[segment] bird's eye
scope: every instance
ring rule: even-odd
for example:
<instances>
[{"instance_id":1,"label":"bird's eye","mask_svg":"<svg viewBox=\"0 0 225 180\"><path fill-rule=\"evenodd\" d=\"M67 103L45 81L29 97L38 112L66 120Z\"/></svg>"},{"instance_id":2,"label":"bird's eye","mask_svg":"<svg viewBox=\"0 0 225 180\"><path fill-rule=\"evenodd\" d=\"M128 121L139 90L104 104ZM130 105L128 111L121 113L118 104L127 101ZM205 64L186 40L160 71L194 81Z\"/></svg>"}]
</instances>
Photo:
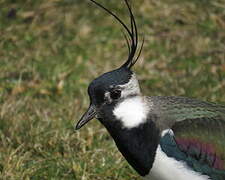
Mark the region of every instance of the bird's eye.
<instances>
[{"instance_id":1,"label":"bird's eye","mask_svg":"<svg viewBox=\"0 0 225 180\"><path fill-rule=\"evenodd\" d=\"M116 89L112 91L111 90L110 95L111 99L116 99L120 98L121 94L121 90Z\"/></svg>"}]
</instances>

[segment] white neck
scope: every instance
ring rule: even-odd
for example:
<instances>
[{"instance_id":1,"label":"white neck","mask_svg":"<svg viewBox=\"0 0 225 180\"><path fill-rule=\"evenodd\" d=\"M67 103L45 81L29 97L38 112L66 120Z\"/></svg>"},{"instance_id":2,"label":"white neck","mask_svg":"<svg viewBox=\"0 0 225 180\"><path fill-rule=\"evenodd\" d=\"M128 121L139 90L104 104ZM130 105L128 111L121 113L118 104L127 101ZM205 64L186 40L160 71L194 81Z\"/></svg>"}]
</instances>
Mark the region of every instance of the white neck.
<instances>
[{"instance_id":1,"label":"white neck","mask_svg":"<svg viewBox=\"0 0 225 180\"><path fill-rule=\"evenodd\" d=\"M208 180L210 179L208 176L202 175L201 174L191 170L185 163L185 162L180 161L176 161L176 160L167 156L161 149L160 144L157 149L155 160L153 164L153 166L148 175L144 177L144 180Z\"/></svg>"}]
</instances>

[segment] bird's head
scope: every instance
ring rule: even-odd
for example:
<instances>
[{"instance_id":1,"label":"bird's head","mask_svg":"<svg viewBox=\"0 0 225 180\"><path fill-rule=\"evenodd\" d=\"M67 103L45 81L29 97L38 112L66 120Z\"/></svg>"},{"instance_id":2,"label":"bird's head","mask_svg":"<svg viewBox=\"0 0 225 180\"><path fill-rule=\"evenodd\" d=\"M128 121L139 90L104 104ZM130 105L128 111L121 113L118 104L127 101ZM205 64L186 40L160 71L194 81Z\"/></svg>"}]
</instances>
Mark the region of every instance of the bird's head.
<instances>
[{"instance_id":1,"label":"bird's head","mask_svg":"<svg viewBox=\"0 0 225 180\"><path fill-rule=\"evenodd\" d=\"M90 84L88 88L88 92L90 100L90 105L88 109L76 126L76 129L79 129L89 121L95 117L100 118L101 116L101 108L105 105L115 104L120 101L131 96L141 95L140 94L140 90L138 80L137 80L135 75L131 70L124 68L120 68L113 71L109 72L108 72L93 80Z\"/></svg>"},{"instance_id":2,"label":"bird's head","mask_svg":"<svg viewBox=\"0 0 225 180\"><path fill-rule=\"evenodd\" d=\"M144 39L137 54L138 44L138 35L136 23L128 0L124 0L129 12L130 20L130 28L117 16L112 12L100 4L93 0L89 0L104 10L116 19L122 26L125 30L126 34L124 33L128 48L128 58L122 66L117 69L103 74L91 82L88 88L88 92L90 100L90 105L88 109L77 124L75 128L79 129L88 122L95 117L100 118L101 109L104 105L109 104L115 104L121 100L130 96L140 95L140 90L138 82L135 75L131 70L133 66L137 61L141 53L142 48L144 43Z\"/></svg>"}]
</instances>

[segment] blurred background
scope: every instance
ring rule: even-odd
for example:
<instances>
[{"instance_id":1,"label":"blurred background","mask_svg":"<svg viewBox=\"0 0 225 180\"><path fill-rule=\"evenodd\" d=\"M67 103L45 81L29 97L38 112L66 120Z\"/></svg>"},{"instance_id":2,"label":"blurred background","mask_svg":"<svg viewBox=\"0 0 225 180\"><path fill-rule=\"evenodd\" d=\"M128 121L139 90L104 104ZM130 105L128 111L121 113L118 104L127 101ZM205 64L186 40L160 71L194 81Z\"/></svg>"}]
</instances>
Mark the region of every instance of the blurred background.
<instances>
[{"instance_id":1,"label":"blurred background","mask_svg":"<svg viewBox=\"0 0 225 180\"><path fill-rule=\"evenodd\" d=\"M74 131L74 125L89 105L89 100L86 90L90 82L96 77L121 65L127 57L126 43L121 32L121 26L111 17L87 0L0 0L0 179L11 180L67 179L82 180L136 180L140 179L117 150L112 140L100 123L95 119L79 131ZM140 81L142 90L145 95L175 95L192 97L213 102L225 103L225 0L133 0L132 5L139 29L140 37L145 36L145 43L142 54L134 69ZM98 0L112 10L129 24L128 13L122 0Z\"/></svg>"}]
</instances>

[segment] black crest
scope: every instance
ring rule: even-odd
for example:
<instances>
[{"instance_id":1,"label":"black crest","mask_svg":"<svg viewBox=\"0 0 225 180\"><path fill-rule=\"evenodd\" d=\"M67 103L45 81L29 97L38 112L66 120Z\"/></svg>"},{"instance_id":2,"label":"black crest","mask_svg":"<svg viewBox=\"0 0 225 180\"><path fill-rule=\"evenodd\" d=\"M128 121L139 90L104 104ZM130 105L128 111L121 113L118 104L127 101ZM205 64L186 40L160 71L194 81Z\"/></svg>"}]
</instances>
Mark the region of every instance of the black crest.
<instances>
[{"instance_id":1,"label":"black crest","mask_svg":"<svg viewBox=\"0 0 225 180\"><path fill-rule=\"evenodd\" d=\"M143 46L144 42L144 38L143 40L139 51L136 57L136 53L138 48L138 40L139 42L138 36L138 32L137 27L134 16L132 12L131 7L128 1L129 0L124 0L125 3L128 9L130 18L130 28L116 15L111 11L99 3L94 0L89 0L104 10L112 16L122 25L125 30L124 36L126 40L128 48L128 58L125 63L120 67L123 68L131 69L132 67L137 61L140 56Z\"/></svg>"}]
</instances>

